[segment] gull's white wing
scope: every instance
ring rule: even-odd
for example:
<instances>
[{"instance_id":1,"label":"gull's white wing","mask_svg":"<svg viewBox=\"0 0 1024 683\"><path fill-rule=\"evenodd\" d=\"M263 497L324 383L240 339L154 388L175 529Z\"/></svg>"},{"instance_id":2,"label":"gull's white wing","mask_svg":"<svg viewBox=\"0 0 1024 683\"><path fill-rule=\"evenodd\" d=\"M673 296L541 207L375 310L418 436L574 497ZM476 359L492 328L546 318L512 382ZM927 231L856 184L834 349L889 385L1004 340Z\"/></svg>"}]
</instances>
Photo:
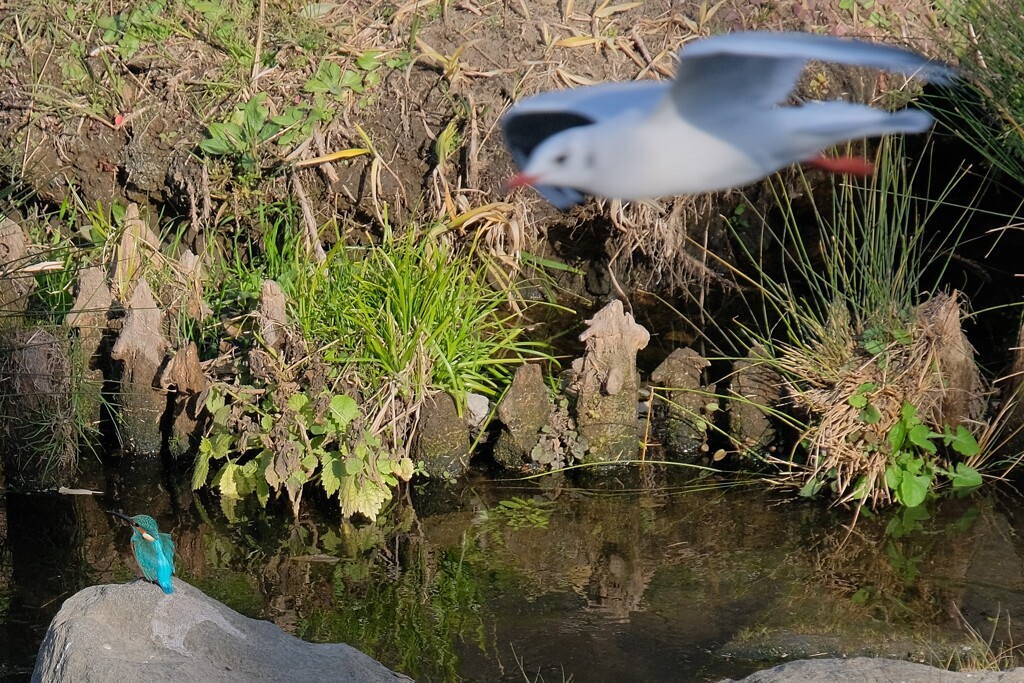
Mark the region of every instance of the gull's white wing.
<instances>
[{"instance_id":1,"label":"gull's white wing","mask_svg":"<svg viewBox=\"0 0 1024 683\"><path fill-rule=\"evenodd\" d=\"M693 42L681 49L676 78L672 88L673 101L679 113L692 122L703 120L710 123L734 113L748 115L754 109L772 107L786 100L794 88L806 62L811 60L869 67L914 76L937 83L948 83L956 77L953 67L899 47L836 37L796 32L751 32L721 35Z\"/></svg>"},{"instance_id":2,"label":"gull's white wing","mask_svg":"<svg viewBox=\"0 0 1024 683\"><path fill-rule=\"evenodd\" d=\"M553 135L573 127L589 125L602 122L634 110L653 111L667 96L672 86L669 82L649 81L605 83L559 91L544 92L516 103L502 118L501 125L505 142L518 168L523 170L536 147ZM540 185L534 188L557 208L565 210L585 200L585 195L577 189Z\"/></svg>"}]
</instances>

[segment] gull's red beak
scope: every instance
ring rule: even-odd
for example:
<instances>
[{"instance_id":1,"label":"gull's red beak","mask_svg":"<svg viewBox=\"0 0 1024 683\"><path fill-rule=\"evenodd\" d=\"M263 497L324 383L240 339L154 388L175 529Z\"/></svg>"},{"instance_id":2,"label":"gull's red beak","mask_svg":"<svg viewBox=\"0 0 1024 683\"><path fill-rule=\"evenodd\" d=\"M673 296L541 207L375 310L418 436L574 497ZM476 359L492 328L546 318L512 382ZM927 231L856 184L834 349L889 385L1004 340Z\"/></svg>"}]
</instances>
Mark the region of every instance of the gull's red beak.
<instances>
[{"instance_id":1,"label":"gull's red beak","mask_svg":"<svg viewBox=\"0 0 1024 683\"><path fill-rule=\"evenodd\" d=\"M507 193L517 188L527 186L532 186L540 179L535 175L529 175L522 173L518 173L503 183L503 191Z\"/></svg>"}]
</instances>

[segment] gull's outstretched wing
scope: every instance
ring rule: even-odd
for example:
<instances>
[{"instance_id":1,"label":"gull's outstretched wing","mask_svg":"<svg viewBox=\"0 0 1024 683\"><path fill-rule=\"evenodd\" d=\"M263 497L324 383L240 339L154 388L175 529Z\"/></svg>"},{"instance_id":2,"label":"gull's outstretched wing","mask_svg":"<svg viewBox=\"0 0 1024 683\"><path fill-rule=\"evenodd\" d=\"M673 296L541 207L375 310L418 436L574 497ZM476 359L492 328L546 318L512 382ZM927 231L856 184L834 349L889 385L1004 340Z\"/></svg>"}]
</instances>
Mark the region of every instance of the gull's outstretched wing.
<instances>
[{"instance_id":1,"label":"gull's outstretched wing","mask_svg":"<svg viewBox=\"0 0 1024 683\"><path fill-rule=\"evenodd\" d=\"M899 47L830 36L793 32L764 32L752 31L728 34L695 41L681 50L676 77L672 87L673 102L680 115L696 124L714 122L735 114L748 116L752 110L770 108L785 101L794 88L806 62L811 60L869 67L921 78L935 83L949 83L956 77L953 67Z\"/></svg>"}]
</instances>

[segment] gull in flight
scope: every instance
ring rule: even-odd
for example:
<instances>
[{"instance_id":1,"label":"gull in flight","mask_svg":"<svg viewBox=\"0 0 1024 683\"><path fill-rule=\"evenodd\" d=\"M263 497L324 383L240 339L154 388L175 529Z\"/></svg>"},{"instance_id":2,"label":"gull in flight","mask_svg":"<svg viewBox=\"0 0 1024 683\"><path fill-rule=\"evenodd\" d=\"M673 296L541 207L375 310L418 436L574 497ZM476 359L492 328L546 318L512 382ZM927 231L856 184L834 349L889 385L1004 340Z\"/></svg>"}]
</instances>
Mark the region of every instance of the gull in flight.
<instances>
[{"instance_id":1,"label":"gull in flight","mask_svg":"<svg viewBox=\"0 0 1024 683\"><path fill-rule=\"evenodd\" d=\"M506 144L520 172L505 183L508 190L530 185L558 209L567 210L590 195L623 200L651 199L663 196L717 191L749 184L791 164L804 163L838 173L866 175L874 170L866 160L848 157L828 158L821 151L849 140L895 133L918 133L930 129L933 119L927 112L911 109L889 112L861 104L842 101L812 101L796 107L785 104L808 60L877 68L941 84L951 83L957 73L952 67L899 47L807 33L750 31L711 37L689 43L680 53L676 75L673 81L640 81L609 83L542 93L516 103L500 122Z\"/></svg>"}]
</instances>

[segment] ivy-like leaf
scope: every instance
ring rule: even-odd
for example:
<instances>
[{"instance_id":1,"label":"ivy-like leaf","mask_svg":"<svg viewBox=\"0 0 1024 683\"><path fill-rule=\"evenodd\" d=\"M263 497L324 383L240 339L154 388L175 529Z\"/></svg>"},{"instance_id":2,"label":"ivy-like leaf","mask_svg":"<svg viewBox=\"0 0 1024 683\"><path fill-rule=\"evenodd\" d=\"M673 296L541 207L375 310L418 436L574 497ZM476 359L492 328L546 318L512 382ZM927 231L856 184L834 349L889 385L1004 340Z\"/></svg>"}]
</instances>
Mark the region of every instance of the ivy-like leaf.
<instances>
[{"instance_id":1,"label":"ivy-like leaf","mask_svg":"<svg viewBox=\"0 0 1024 683\"><path fill-rule=\"evenodd\" d=\"M287 402L287 407L294 411L301 412L309 403L309 398L304 392L297 392L288 397Z\"/></svg>"},{"instance_id":2,"label":"ivy-like leaf","mask_svg":"<svg viewBox=\"0 0 1024 683\"><path fill-rule=\"evenodd\" d=\"M896 492L904 476L904 470L896 465L889 465L886 470L885 475L886 484L890 490Z\"/></svg>"}]
</instances>

